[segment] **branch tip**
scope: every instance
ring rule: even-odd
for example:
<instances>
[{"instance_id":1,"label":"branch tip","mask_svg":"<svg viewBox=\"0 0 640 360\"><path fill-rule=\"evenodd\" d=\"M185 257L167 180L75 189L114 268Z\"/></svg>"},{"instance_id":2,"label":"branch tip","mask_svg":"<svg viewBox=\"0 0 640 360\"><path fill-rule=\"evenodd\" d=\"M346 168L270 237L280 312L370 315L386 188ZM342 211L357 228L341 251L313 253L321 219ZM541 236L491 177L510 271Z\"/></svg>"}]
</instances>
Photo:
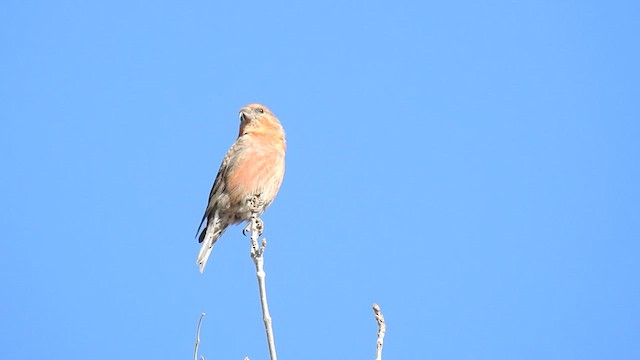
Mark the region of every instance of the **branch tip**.
<instances>
[{"instance_id":1,"label":"branch tip","mask_svg":"<svg viewBox=\"0 0 640 360\"><path fill-rule=\"evenodd\" d=\"M202 321L206 314L202 312L199 318L198 324L197 327L197 335L195 344L194 355L194 360L198 360L198 351L200 340L200 333ZM201 356L200 360L204 360L204 356Z\"/></svg>"},{"instance_id":2,"label":"branch tip","mask_svg":"<svg viewBox=\"0 0 640 360\"><path fill-rule=\"evenodd\" d=\"M374 312L374 316L376 321L378 325L377 339L376 346L376 360L382 360L382 351L384 343L384 338L386 330L386 325L384 317L378 304L374 303L372 307Z\"/></svg>"}]
</instances>

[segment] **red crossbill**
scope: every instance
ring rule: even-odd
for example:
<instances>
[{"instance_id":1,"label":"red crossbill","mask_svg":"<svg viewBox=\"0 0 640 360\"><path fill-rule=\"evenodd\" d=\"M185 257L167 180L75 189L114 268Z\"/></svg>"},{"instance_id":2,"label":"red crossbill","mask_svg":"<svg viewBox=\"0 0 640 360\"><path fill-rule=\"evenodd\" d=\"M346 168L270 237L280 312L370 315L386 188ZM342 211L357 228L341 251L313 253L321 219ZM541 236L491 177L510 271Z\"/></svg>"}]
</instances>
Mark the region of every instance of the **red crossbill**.
<instances>
[{"instance_id":1,"label":"red crossbill","mask_svg":"<svg viewBox=\"0 0 640 360\"><path fill-rule=\"evenodd\" d=\"M215 243L229 225L251 220L250 200L255 196L259 199L258 216L262 214L273 201L281 185L285 169L285 154L286 144L284 131L278 119L262 104L249 104L239 111L240 123L238 137L229 150L223 160L211 190L207 206L196 235L202 245L196 261L202 273ZM201 233L200 231L206 219L206 223Z\"/></svg>"}]
</instances>

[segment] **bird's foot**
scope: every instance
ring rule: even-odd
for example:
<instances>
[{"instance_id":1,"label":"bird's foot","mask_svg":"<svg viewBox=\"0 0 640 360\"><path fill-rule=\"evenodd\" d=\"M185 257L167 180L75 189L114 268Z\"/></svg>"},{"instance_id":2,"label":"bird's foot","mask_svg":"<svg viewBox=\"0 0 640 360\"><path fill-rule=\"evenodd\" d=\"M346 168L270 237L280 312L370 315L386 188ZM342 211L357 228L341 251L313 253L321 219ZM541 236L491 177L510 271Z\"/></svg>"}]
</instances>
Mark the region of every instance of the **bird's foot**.
<instances>
[{"instance_id":1,"label":"bird's foot","mask_svg":"<svg viewBox=\"0 0 640 360\"><path fill-rule=\"evenodd\" d=\"M263 234L264 230L264 222L259 218L257 218L255 219L256 223L256 228L258 232L258 236L260 236Z\"/></svg>"},{"instance_id":2,"label":"bird's foot","mask_svg":"<svg viewBox=\"0 0 640 360\"><path fill-rule=\"evenodd\" d=\"M262 235L264 231L264 223L261 219L256 217L255 219L256 225L256 229L258 232L258 236ZM252 231L252 227L254 219L253 217L247 224L242 231L243 235L247 237L247 233L251 233Z\"/></svg>"}]
</instances>

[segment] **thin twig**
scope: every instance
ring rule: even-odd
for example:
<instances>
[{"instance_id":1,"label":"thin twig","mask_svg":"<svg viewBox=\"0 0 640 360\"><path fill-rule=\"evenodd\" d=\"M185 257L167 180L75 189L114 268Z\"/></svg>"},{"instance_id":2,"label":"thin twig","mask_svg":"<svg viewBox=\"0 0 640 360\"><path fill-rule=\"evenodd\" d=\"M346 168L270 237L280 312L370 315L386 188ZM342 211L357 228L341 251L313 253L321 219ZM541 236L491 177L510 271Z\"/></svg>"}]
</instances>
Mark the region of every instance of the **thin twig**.
<instances>
[{"instance_id":1,"label":"thin twig","mask_svg":"<svg viewBox=\"0 0 640 360\"><path fill-rule=\"evenodd\" d=\"M260 298L263 317L269 350L270 358L272 360L277 360L274 337L272 326L272 320L269 312L267 299L265 278L266 274L264 270L264 257L263 257L266 246L266 239L263 239L260 245L258 245L258 239L261 233L262 227L262 222L258 217L257 209L260 201L258 197L254 197L251 202L252 215L251 218L251 249L250 254L256 268L256 272L259 288Z\"/></svg>"},{"instance_id":2,"label":"thin twig","mask_svg":"<svg viewBox=\"0 0 640 360\"><path fill-rule=\"evenodd\" d=\"M382 360L382 351L384 342L384 338L386 330L386 324L383 315L379 306L374 303L373 306L374 315L378 325L377 341L376 346L376 360Z\"/></svg>"},{"instance_id":3,"label":"thin twig","mask_svg":"<svg viewBox=\"0 0 640 360\"><path fill-rule=\"evenodd\" d=\"M200 340L200 334L201 324L203 319L206 314L204 312L202 313L201 314L198 322L197 331L197 336L195 344L194 356L194 360L198 360L198 351ZM204 356L203 357L202 355L201 360L204 360Z\"/></svg>"}]
</instances>

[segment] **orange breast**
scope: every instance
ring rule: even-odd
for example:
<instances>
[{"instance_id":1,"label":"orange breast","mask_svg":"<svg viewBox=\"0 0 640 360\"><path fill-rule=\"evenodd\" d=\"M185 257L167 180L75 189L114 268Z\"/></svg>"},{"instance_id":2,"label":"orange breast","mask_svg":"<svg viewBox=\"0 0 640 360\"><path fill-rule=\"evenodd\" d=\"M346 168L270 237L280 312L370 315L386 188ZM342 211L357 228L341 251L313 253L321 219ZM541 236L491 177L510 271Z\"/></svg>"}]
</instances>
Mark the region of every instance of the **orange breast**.
<instances>
[{"instance_id":1,"label":"orange breast","mask_svg":"<svg viewBox=\"0 0 640 360\"><path fill-rule=\"evenodd\" d=\"M227 187L231 202L237 204L242 203L255 194L261 194L261 198L267 205L271 203L275 197L281 184L284 173L284 148L277 142L275 143L268 138L254 137L240 150L236 159L237 163L227 175Z\"/></svg>"}]
</instances>

